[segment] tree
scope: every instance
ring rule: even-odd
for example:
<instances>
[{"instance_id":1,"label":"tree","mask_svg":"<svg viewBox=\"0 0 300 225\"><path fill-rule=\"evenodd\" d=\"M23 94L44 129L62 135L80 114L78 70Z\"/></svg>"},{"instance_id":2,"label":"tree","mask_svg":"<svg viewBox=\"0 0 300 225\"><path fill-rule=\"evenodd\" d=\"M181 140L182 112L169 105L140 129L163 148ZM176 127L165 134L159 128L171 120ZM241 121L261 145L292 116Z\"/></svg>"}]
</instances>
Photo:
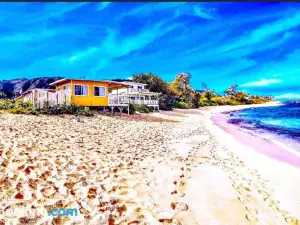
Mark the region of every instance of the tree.
<instances>
[{"instance_id":1,"label":"tree","mask_svg":"<svg viewBox=\"0 0 300 225\"><path fill-rule=\"evenodd\" d=\"M214 95L214 92L212 90L208 90L205 92L205 96L210 103Z\"/></svg>"},{"instance_id":2,"label":"tree","mask_svg":"<svg viewBox=\"0 0 300 225\"><path fill-rule=\"evenodd\" d=\"M237 91L234 96L234 99L239 102L242 103L246 103L247 105L248 101L248 94L242 91Z\"/></svg>"},{"instance_id":3,"label":"tree","mask_svg":"<svg viewBox=\"0 0 300 225\"><path fill-rule=\"evenodd\" d=\"M200 100L201 94L195 91L194 91L192 100L192 104L193 108L199 108L200 106Z\"/></svg>"},{"instance_id":4,"label":"tree","mask_svg":"<svg viewBox=\"0 0 300 225\"><path fill-rule=\"evenodd\" d=\"M234 96L237 91L238 86L239 85L236 84L232 85L228 88L225 90L225 94L228 96Z\"/></svg>"},{"instance_id":5,"label":"tree","mask_svg":"<svg viewBox=\"0 0 300 225\"><path fill-rule=\"evenodd\" d=\"M191 75L190 73L184 72L185 73L180 73L176 75L175 80L170 84L170 88L177 96L179 100L188 104L192 106L193 104L194 91L193 90L190 85L190 81Z\"/></svg>"},{"instance_id":6,"label":"tree","mask_svg":"<svg viewBox=\"0 0 300 225\"><path fill-rule=\"evenodd\" d=\"M180 87L183 88L191 84L190 83L191 74L187 72L182 72L184 73L180 73L176 75L176 79L178 79Z\"/></svg>"}]
</instances>

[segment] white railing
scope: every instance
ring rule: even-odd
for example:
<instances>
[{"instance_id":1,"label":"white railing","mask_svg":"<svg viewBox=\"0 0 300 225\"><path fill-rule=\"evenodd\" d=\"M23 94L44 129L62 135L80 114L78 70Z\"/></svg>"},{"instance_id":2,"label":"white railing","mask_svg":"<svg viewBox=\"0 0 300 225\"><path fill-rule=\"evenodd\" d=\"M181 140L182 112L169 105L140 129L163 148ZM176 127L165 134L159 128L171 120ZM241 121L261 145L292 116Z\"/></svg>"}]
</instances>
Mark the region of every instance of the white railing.
<instances>
[{"instance_id":1,"label":"white railing","mask_svg":"<svg viewBox=\"0 0 300 225\"><path fill-rule=\"evenodd\" d=\"M149 100L145 99L147 100L139 99L130 99L130 103L134 104L138 104L153 105L158 105L158 100L151 100L153 99Z\"/></svg>"},{"instance_id":2,"label":"white railing","mask_svg":"<svg viewBox=\"0 0 300 225\"><path fill-rule=\"evenodd\" d=\"M109 94L108 98L109 106L126 105L130 103L135 104L142 104L150 106L158 106L159 102L157 99L152 99L150 98L154 96L141 96L122 94L123 95L113 94ZM71 102L71 92L67 90L61 90L54 93L49 92L44 94L39 95L37 99L37 106L38 108L42 108L47 101L50 106L52 106Z\"/></svg>"},{"instance_id":3,"label":"white railing","mask_svg":"<svg viewBox=\"0 0 300 225\"><path fill-rule=\"evenodd\" d=\"M122 95L110 94L109 97L109 105L118 105L127 104L125 105L129 104L129 96L127 95Z\"/></svg>"},{"instance_id":4,"label":"white railing","mask_svg":"<svg viewBox=\"0 0 300 225\"><path fill-rule=\"evenodd\" d=\"M55 93L48 93L48 103L50 106L54 106L58 104L57 101L57 94Z\"/></svg>"},{"instance_id":5,"label":"white railing","mask_svg":"<svg viewBox=\"0 0 300 225\"><path fill-rule=\"evenodd\" d=\"M61 90L56 92L57 104L59 104L70 103L71 101L71 94L69 90Z\"/></svg>"},{"instance_id":6,"label":"white railing","mask_svg":"<svg viewBox=\"0 0 300 225\"><path fill-rule=\"evenodd\" d=\"M47 102L50 106L53 106L66 103L71 103L71 92L68 90L61 90L54 93L41 90L39 90L38 93L38 95L36 99L36 104L37 108L43 108L45 103Z\"/></svg>"},{"instance_id":7,"label":"white railing","mask_svg":"<svg viewBox=\"0 0 300 225\"><path fill-rule=\"evenodd\" d=\"M132 103L133 104L143 104L153 106L157 106L159 105L159 101L156 99L142 99L138 98L138 100L136 96L127 95L123 95L111 94L109 96L109 105L119 105Z\"/></svg>"}]
</instances>

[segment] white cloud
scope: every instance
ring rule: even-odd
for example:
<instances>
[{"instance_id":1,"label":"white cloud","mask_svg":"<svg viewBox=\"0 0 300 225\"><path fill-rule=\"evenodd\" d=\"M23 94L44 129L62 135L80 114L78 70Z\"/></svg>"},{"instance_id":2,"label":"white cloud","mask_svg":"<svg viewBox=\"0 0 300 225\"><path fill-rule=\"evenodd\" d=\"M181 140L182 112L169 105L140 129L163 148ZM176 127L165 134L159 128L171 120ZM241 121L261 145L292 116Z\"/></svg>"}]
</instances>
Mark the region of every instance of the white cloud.
<instances>
[{"instance_id":1,"label":"white cloud","mask_svg":"<svg viewBox=\"0 0 300 225\"><path fill-rule=\"evenodd\" d=\"M300 94L288 93L280 95L273 97L276 99L300 99Z\"/></svg>"},{"instance_id":2,"label":"white cloud","mask_svg":"<svg viewBox=\"0 0 300 225\"><path fill-rule=\"evenodd\" d=\"M265 86L269 85L274 84L282 83L283 81L279 79L275 79L274 78L270 79L260 79L262 80L252 82L246 83L240 86L248 87L259 86Z\"/></svg>"},{"instance_id":3,"label":"white cloud","mask_svg":"<svg viewBox=\"0 0 300 225\"><path fill-rule=\"evenodd\" d=\"M210 12L204 11L206 10L198 6L194 6L193 10L194 14L195 15L200 17L204 19L210 20L217 19L213 16L209 13Z\"/></svg>"},{"instance_id":4,"label":"white cloud","mask_svg":"<svg viewBox=\"0 0 300 225\"><path fill-rule=\"evenodd\" d=\"M68 60L72 61L77 59L77 57L75 56L73 56Z\"/></svg>"},{"instance_id":5,"label":"white cloud","mask_svg":"<svg viewBox=\"0 0 300 225\"><path fill-rule=\"evenodd\" d=\"M100 11L106 8L107 8L108 5L112 3L110 2L102 2L100 3L99 4L97 10Z\"/></svg>"}]
</instances>

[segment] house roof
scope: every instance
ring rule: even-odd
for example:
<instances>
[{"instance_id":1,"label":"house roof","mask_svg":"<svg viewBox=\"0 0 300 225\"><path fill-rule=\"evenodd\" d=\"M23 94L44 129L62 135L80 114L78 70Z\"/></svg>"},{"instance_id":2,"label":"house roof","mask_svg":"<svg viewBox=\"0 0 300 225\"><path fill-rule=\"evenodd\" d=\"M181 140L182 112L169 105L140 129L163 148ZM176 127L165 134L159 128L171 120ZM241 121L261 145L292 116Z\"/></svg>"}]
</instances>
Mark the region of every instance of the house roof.
<instances>
[{"instance_id":1,"label":"house roof","mask_svg":"<svg viewBox=\"0 0 300 225\"><path fill-rule=\"evenodd\" d=\"M139 83L127 81L122 81L122 83L130 85L136 85L145 86L148 84L143 83Z\"/></svg>"},{"instance_id":2,"label":"house roof","mask_svg":"<svg viewBox=\"0 0 300 225\"><path fill-rule=\"evenodd\" d=\"M25 95L33 90L34 89L31 89L26 91L22 93L21 92L21 96Z\"/></svg>"},{"instance_id":3,"label":"house roof","mask_svg":"<svg viewBox=\"0 0 300 225\"><path fill-rule=\"evenodd\" d=\"M16 100L20 99L24 97L25 96L21 95L15 98L15 100Z\"/></svg>"},{"instance_id":4,"label":"house roof","mask_svg":"<svg viewBox=\"0 0 300 225\"><path fill-rule=\"evenodd\" d=\"M51 86L55 86L59 84L70 80L71 79L61 79L59 80L58 80L54 82L49 84Z\"/></svg>"},{"instance_id":5,"label":"house roof","mask_svg":"<svg viewBox=\"0 0 300 225\"><path fill-rule=\"evenodd\" d=\"M55 86L56 86L62 83L66 83L65 82L74 80L75 81L84 81L97 82L101 82L108 83L109 84L109 88L115 88L130 87L131 85L121 82L114 81L108 80L94 80L78 79L69 79L68 78L64 79L58 80L48 85Z\"/></svg>"}]
</instances>

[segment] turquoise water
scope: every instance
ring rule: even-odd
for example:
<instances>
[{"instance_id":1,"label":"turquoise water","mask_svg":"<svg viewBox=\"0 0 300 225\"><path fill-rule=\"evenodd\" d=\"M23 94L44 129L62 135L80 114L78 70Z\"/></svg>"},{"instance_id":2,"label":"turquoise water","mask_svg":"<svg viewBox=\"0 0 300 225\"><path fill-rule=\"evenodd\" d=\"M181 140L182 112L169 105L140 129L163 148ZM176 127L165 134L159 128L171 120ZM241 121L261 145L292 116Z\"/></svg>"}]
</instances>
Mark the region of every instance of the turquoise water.
<instances>
[{"instance_id":1,"label":"turquoise water","mask_svg":"<svg viewBox=\"0 0 300 225\"><path fill-rule=\"evenodd\" d=\"M283 120L284 119L279 119L267 118L269 119L264 119L260 120L261 123L267 125L275 126L275 127L291 129L296 129L300 127L300 119L293 119L287 118Z\"/></svg>"},{"instance_id":2,"label":"turquoise water","mask_svg":"<svg viewBox=\"0 0 300 225\"><path fill-rule=\"evenodd\" d=\"M277 139L286 143L291 147L295 148L300 151L300 103L287 103L282 105L276 106L253 108L251 108L239 111L229 113L229 118L228 122L239 126L245 129L251 130L266 136L273 135L272 138Z\"/></svg>"}]
</instances>

